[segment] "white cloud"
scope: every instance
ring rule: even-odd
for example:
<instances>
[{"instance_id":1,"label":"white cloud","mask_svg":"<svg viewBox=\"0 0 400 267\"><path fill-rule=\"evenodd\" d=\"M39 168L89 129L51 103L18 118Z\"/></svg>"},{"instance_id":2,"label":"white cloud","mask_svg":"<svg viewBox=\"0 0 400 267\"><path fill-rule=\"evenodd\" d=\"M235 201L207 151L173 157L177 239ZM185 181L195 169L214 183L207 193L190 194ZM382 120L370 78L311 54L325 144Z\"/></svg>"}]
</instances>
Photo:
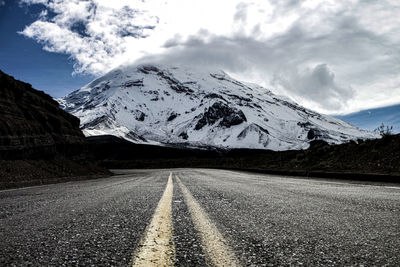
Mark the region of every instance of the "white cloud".
<instances>
[{"instance_id":1,"label":"white cloud","mask_svg":"<svg viewBox=\"0 0 400 267\"><path fill-rule=\"evenodd\" d=\"M124 62L128 55L132 57L138 57L143 54L135 51L140 40L145 40L159 23L158 17L150 13L146 4L140 0L134 1L112 1L92 0L86 1L70 0L66 1L22 0L26 4L41 4L48 8L39 15L39 19L24 29L21 34L34 39L43 44L45 50L55 52L69 54L75 61L75 69L76 73L85 72L95 75L99 75Z\"/></svg>"},{"instance_id":2,"label":"white cloud","mask_svg":"<svg viewBox=\"0 0 400 267\"><path fill-rule=\"evenodd\" d=\"M303 100L310 100L317 104L317 109L337 110L347 103L354 95L354 90L350 87L342 87L335 82L335 75L326 64L320 64L311 69L309 68L302 70L290 70L290 69L280 73L276 73L272 81L272 85L281 86L283 91L294 94L297 98L306 98Z\"/></svg>"},{"instance_id":3,"label":"white cloud","mask_svg":"<svg viewBox=\"0 0 400 267\"><path fill-rule=\"evenodd\" d=\"M271 0L267 1L243 0L204 0L200 1L180 0L161 1L157 0L85 0L21 0L25 5L41 4L45 8L36 21L23 30L22 34L43 44L45 50L68 54L75 61L75 73L85 72L95 75L100 75L123 63L141 60L156 60L171 63L203 65L226 69L233 75L242 79L259 83L289 97L310 108L327 113L342 113L400 102L400 83L398 79L400 72L400 22L398 18L400 3L395 0L370 1L354 0Z\"/></svg>"}]
</instances>

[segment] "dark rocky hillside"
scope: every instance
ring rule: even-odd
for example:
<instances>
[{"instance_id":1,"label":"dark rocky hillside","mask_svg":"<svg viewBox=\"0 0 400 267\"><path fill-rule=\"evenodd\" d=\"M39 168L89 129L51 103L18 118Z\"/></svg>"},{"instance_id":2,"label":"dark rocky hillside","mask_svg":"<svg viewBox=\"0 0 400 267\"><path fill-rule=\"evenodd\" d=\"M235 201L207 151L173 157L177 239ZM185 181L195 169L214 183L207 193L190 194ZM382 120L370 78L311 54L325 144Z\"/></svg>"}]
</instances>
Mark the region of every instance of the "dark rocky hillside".
<instances>
[{"instance_id":1,"label":"dark rocky hillside","mask_svg":"<svg viewBox=\"0 0 400 267\"><path fill-rule=\"evenodd\" d=\"M49 96L43 92L33 89L31 85L17 80L10 76L0 71L0 172L1 184L12 182L17 184L19 179L24 179L27 185L32 180L63 176L86 175L97 173L100 169L93 166L89 168L75 166L77 160L84 161L87 157L86 141L79 127L79 119L60 109L58 103ZM24 172L24 177L20 177L20 174ZM73 169L67 170L65 166ZM41 159L42 163L38 164Z\"/></svg>"},{"instance_id":2,"label":"dark rocky hillside","mask_svg":"<svg viewBox=\"0 0 400 267\"><path fill-rule=\"evenodd\" d=\"M103 166L110 168L153 168L186 167L222 168L255 171L279 174L350 179L400 182L400 135L388 135L380 139L351 142L339 145L329 145L322 141L313 141L310 148L306 150L276 151L245 149L219 150L215 149L196 149L142 145L135 144L119 138L110 136L100 136L88 138L89 144L89 149Z\"/></svg>"},{"instance_id":3,"label":"dark rocky hillside","mask_svg":"<svg viewBox=\"0 0 400 267\"><path fill-rule=\"evenodd\" d=\"M85 141L84 137L79 128L79 119L60 109L58 103L42 91L38 91L32 88L30 84L18 81L4 73L0 71L0 159L9 159L48 158L53 156L58 152L70 156L77 156L82 152L81 148Z\"/></svg>"}]
</instances>

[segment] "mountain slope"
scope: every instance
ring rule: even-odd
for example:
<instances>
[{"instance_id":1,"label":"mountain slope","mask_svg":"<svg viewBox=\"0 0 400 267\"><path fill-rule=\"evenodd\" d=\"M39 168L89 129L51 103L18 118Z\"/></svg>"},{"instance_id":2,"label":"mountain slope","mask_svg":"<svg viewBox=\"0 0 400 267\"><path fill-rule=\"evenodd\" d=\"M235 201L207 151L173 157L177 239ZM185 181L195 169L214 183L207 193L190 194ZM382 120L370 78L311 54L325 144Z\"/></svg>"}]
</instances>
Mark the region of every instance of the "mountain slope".
<instances>
[{"instance_id":1,"label":"mountain slope","mask_svg":"<svg viewBox=\"0 0 400 267\"><path fill-rule=\"evenodd\" d=\"M199 147L256 148L276 150L301 149L307 148L311 140L323 140L329 143L340 143L360 138L378 138L376 134L361 130L337 119L308 110L283 97L274 95L268 90L257 85L240 82L232 78L222 71L208 71L156 65L141 65L137 66L126 66L118 68L65 97L57 100L64 109L81 119L81 127L87 136L106 134L118 136L137 143L181 145Z\"/></svg>"}]
</instances>

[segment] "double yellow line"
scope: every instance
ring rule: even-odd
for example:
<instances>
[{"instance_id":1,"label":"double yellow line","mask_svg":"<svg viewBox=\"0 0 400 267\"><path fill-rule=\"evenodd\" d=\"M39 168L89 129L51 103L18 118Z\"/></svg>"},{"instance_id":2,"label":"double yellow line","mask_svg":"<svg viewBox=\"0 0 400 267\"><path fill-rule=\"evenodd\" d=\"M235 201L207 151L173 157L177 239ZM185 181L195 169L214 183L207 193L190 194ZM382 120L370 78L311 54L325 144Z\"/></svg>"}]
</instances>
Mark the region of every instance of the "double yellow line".
<instances>
[{"instance_id":1,"label":"double yellow line","mask_svg":"<svg viewBox=\"0 0 400 267\"><path fill-rule=\"evenodd\" d=\"M172 172L168 179L168 183L151 221L145 232L132 260L132 266L150 267L151 266L174 266L175 260L175 245L173 239L172 206L173 186ZM206 255L206 259L214 266L240 266L239 262L223 237L206 213L178 177L175 178L183 194L184 198L187 205L195 227L198 232Z\"/></svg>"},{"instance_id":2,"label":"double yellow line","mask_svg":"<svg viewBox=\"0 0 400 267\"><path fill-rule=\"evenodd\" d=\"M141 266L145 267L158 266L173 266L175 261L175 247L173 239L172 207L173 186L172 177L172 172L169 177L167 185L162 197L159 202L151 221L147 228L143 237L136 251L132 260L132 266Z\"/></svg>"}]
</instances>

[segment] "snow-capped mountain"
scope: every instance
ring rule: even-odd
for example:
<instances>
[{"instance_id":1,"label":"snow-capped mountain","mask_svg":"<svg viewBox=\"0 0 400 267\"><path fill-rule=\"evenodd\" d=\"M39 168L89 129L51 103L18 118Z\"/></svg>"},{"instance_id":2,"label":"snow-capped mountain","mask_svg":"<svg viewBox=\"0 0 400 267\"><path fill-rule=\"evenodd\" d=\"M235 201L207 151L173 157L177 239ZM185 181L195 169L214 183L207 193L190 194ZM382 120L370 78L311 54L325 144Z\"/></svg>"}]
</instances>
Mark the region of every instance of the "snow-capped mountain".
<instances>
[{"instance_id":1,"label":"snow-capped mountain","mask_svg":"<svg viewBox=\"0 0 400 267\"><path fill-rule=\"evenodd\" d=\"M275 95L270 91L257 85L237 81L222 71L209 71L185 68L146 64L137 66L126 66L115 69L65 97L57 100L64 109L81 119L81 127L86 136L110 134L121 137L136 143L183 145L201 147L246 148L256 148L276 150L303 149L307 148L312 140L323 140L329 143L341 143L356 139L377 138L377 134L359 129L338 119L316 113L301 106L284 97Z\"/></svg>"}]
</instances>

